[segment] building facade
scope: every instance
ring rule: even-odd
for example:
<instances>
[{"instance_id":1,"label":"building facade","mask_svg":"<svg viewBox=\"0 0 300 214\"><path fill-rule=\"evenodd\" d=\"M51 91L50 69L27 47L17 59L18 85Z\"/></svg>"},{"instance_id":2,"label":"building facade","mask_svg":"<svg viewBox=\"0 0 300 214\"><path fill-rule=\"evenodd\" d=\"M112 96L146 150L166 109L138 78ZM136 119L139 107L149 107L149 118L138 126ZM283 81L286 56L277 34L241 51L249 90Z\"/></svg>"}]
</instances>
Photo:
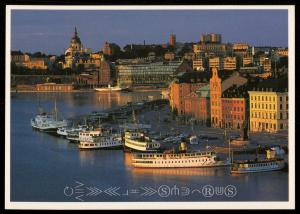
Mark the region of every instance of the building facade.
<instances>
[{"instance_id":1,"label":"building facade","mask_svg":"<svg viewBox=\"0 0 300 214\"><path fill-rule=\"evenodd\" d=\"M204 33L206 34L202 34L200 38L200 42L203 43L219 43L219 45L222 41L221 36L221 34L209 33Z\"/></svg>"},{"instance_id":2,"label":"building facade","mask_svg":"<svg viewBox=\"0 0 300 214\"><path fill-rule=\"evenodd\" d=\"M171 76L175 75L178 70L183 69L183 70L192 68L186 68L186 64L181 61L170 61L168 62L147 62L136 64L121 64L116 66L118 74L118 84L121 86L125 86L129 87L136 86L168 86Z\"/></svg>"},{"instance_id":3,"label":"building facade","mask_svg":"<svg viewBox=\"0 0 300 214\"><path fill-rule=\"evenodd\" d=\"M217 68L218 70L222 70L220 57L211 57L208 59L209 69L210 70L213 68Z\"/></svg>"},{"instance_id":4,"label":"building facade","mask_svg":"<svg viewBox=\"0 0 300 214\"><path fill-rule=\"evenodd\" d=\"M71 84L63 84L49 83L46 83L42 84L37 84L36 87L36 91L41 92L68 92L73 90L74 88L75 87Z\"/></svg>"},{"instance_id":5,"label":"building facade","mask_svg":"<svg viewBox=\"0 0 300 214\"><path fill-rule=\"evenodd\" d=\"M210 79L210 91L211 123L211 127L217 127L221 128L225 126L226 120L230 118L229 114L233 113L237 116L235 120L239 120L238 115L241 116L239 118L245 120L245 116L241 117L242 114L243 116L246 110L245 107L241 108L245 103L245 101L241 101L239 97L232 96L228 97L229 96L224 97L224 92L229 89L233 86L238 87L245 85L247 83L247 79L240 76L239 72L235 72L229 75L219 75L217 68L212 68L212 76ZM234 121L230 122L229 120L228 125L232 125L232 128L238 128L238 123L240 127L240 122ZM227 72L229 71L224 71Z\"/></svg>"},{"instance_id":6,"label":"building facade","mask_svg":"<svg viewBox=\"0 0 300 214\"><path fill-rule=\"evenodd\" d=\"M258 91L259 90L253 91L249 91L250 103L250 131L255 132L276 132L289 129L288 128L288 92L280 92L272 91L272 88L265 88L264 90Z\"/></svg>"},{"instance_id":7,"label":"building facade","mask_svg":"<svg viewBox=\"0 0 300 214\"><path fill-rule=\"evenodd\" d=\"M193 117L195 119L203 125L210 126L210 98L209 100L210 92L210 88L209 84L206 85L201 87L192 92L183 98L184 100L184 113L185 115Z\"/></svg>"},{"instance_id":8,"label":"building facade","mask_svg":"<svg viewBox=\"0 0 300 214\"><path fill-rule=\"evenodd\" d=\"M203 71L205 70L204 59L202 58L197 58L193 60L193 70L199 71Z\"/></svg>"},{"instance_id":9,"label":"building facade","mask_svg":"<svg viewBox=\"0 0 300 214\"><path fill-rule=\"evenodd\" d=\"M225 70L236 70L237 66L236 57L224 57L222 61L223 66L220 66Z\"/></svg>"}]
</instances>

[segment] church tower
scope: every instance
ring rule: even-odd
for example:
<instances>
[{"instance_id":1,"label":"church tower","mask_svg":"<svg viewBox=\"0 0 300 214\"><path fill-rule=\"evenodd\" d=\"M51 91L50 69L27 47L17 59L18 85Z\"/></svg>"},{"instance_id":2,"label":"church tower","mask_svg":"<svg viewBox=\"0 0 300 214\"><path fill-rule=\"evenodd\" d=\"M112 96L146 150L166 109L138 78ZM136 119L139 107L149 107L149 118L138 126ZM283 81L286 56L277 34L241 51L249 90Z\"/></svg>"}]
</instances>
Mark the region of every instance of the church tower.
<instances>
[{"instance_id":1,"label":"church tower","mask_svg":"<svg viewBox=\"0 0 300 214\"><path fill-rule=\"evenodd\" d=\"M82 46L80 38L78 37L77 28L75 27L74 35L71 40L70 44L70 48L71 48L73 52L78 52L82 50Z\"/></svg>"}]
</instances>

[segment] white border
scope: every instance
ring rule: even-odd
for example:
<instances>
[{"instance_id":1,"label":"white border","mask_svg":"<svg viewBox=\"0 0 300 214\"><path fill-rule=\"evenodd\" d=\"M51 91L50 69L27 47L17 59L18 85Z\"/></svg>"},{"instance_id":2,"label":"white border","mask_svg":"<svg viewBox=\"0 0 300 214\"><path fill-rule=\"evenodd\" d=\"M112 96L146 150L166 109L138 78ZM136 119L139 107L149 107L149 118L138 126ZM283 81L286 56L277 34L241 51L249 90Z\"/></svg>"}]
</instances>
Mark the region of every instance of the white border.
<instances>
[{"instance_id":1,"label":"white border","mask_svg":"<svg viewBox=\"0 0 300 214\"><path fill-rule=\"evenodd\" d=\"M200 6L198 5L188 6L125 6L52 6L6 5L6 47L5 51L6 55L5 65L6 78L5 111L6 109L5 120L5 205L5 209L64 209L68 210L81 209L86 209L90 210L99 209L295 209L295 120L295 57L295 7L290 5L286 5L242 6L237 6L233 5L223 6ZM204 202L116 202L11 202L10 199L10 80L10 69L11 31L11 10L19 10L25 10L210 10L227 10L231 9L246 10L252 9L259 10L288 10L288 30L289 40L288 44L289 52L289 116L289 202Z\"/></svg>"}]
</instances>

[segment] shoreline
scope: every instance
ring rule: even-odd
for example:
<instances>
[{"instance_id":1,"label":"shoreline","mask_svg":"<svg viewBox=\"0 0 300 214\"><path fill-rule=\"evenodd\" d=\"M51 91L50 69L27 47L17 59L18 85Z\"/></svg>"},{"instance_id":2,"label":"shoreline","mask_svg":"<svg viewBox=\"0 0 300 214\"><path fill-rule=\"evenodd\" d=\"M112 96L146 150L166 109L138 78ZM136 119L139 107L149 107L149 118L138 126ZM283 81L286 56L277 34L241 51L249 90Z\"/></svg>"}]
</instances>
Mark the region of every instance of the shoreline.
<instances>
[{"instance_id":1,"label":"shoreline","mask_svg":"<svg viewBox=\"0 0 300 214\"><path fill-rule=\"evenodd\" d=\"M69 93L86 92L104 93L125 93L123 92L118 91L114 92L108 92L110 91L105 92L101 92L91 89L82 89L78 90L64 91L45 91L27 90L22 90L10 89L10 93ZM136 88L131 92L142 92L159 91L163 91L168 89L166 88ZM124 92L127 93L132 93L130 92Z\"/></svg>"}]
</instances>

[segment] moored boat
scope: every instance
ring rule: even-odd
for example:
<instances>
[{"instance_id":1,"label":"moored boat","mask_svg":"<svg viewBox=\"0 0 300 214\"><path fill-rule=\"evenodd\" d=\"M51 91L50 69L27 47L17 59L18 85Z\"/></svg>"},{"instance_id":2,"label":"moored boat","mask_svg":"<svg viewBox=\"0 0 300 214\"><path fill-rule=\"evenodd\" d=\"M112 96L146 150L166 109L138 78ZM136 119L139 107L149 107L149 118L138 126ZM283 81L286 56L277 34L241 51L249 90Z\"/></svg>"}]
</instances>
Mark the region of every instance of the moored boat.
<instances>
[{"instance_id":1,"label":"moored boat","mask_svg":"<svg viewBox=\"0 0 300 214\"><path fill-rule=\"evenodd\" d=\"M147 136L142 132L136 131L125 131L125 142L124 147L125 145L125 151L127 148L127 150L143 152L156 152L160 150L160 146L161 146L159 142Z\"/></svg>"},{"instance_id":2,"label":"moored boat","mask_svg":"<svg viewBox=\"0 0 300 214\"><path fill-rule=\"evenodd\" d=\"M57 113L56 102L55 100L54 114L49 114L40 110L40 113L33 118L31 120L31 126L35 129L37 129L41 131L54 132L56 132L58 128L68 127L68 121L63 119L58 119Z\"/></svg>"},{"instance_id":3,"label":"moored boat","mask_svg":"<svg viewBox=\"0 0 300 214\"><path fill-rule=\"evenodd\" d=\"M132 163L133 167L148 168L182 168L205 167L215 167L226 166L230 165L230 160L221 160L217 156L215 152L211 151L198 152L196 151L188 152L184 149L180 152L176 152L152 153L139 153L133 154ZM184 147L182 144L179 146Z\"/></svg>"},{"instance_id":4,"label":"moored boat","mask_svg":"<svg viewBox=\"0 0 300 214\"><path fill-rule=\"evenodd\" d=\"M80 141L78 148L82 150L101 149L113 149L122 148L123 146L122 142L121 135L115 134L113 135L111 135L94 137L92 141Z\"/></svg>"},{"instance_id":5,"label":"moored boat","mask_svg":"<svg viewBox=\"0 0 300 214\"><path fill-rule=\"evenodd\" d=\"M232 165L231 166L231 173L234 174L241 174L259 172L266 172L271 171L280 170L284 169L286 165L285 160L281 157L276 157L276 150L269 149L271 150L266 150L267 154L265 159L258 159L257 157L253 160L245 160L233 161Z\"/></svg>"}]
</instances>

